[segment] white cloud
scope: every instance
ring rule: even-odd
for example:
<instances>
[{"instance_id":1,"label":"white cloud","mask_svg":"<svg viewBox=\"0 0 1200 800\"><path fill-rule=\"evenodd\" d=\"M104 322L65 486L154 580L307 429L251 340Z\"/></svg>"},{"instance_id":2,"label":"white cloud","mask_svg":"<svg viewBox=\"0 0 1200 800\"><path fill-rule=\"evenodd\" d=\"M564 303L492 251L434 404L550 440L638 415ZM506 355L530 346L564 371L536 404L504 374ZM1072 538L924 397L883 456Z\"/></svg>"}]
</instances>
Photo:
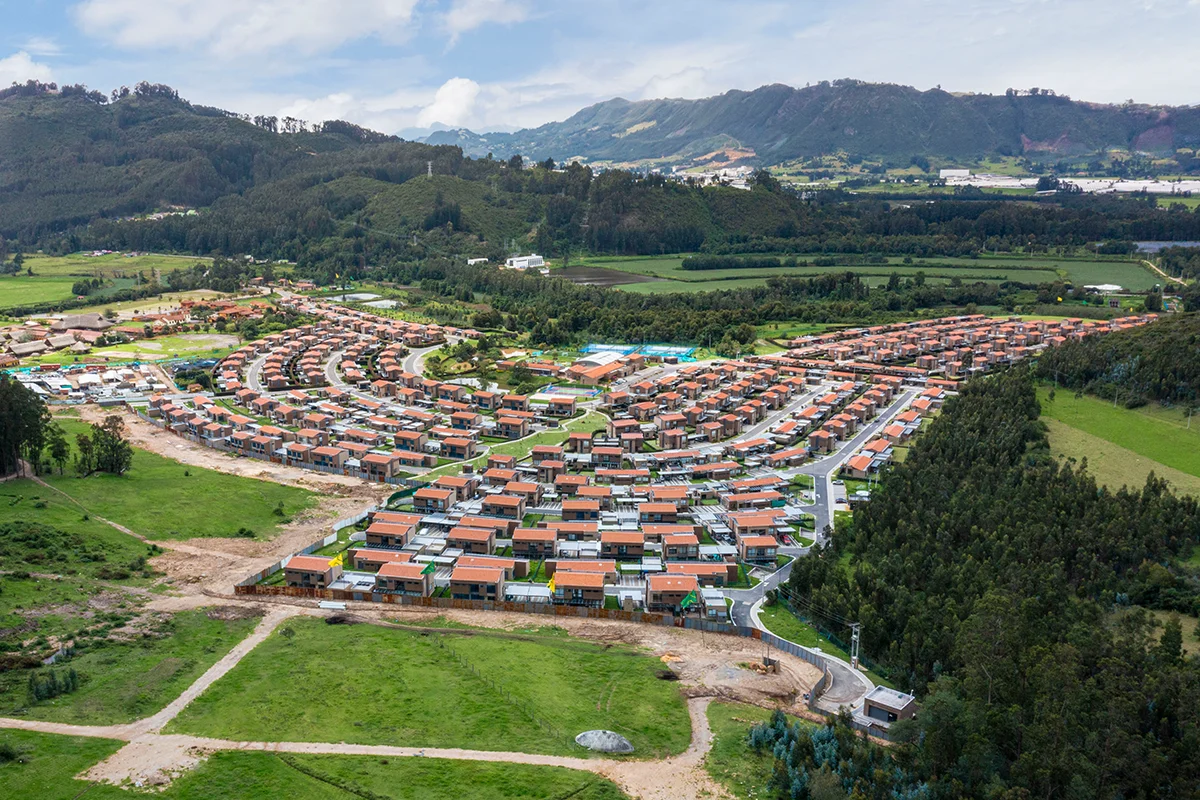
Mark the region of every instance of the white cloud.
<instances>
[{"instance_id":1,"label":"white cloud","mask_svg":"<svg viewBox=\"0 0 1200 800\"><path fill-rule=\"evenodd\" d=\"M34 56L56 56L61 54L62 50L58 43L52 38L37 36L32 36L25 41L21 46L22 50Z\"/></svg>"},{"instance_id":2,"label":"white cloud","mask_svg":"<svg viewBox=\"0 0 1200 800\"><path fill-rule=\"evenodd\" d=\"M454 127L467 125L476 119L476 104L481 92L481 86L473 80L456 77L445 82L437 91L432 102L420 111L417 117L417 126L428 127L438 123Z\"/></svg>"},{"instance_id":3,"label":"white cloud","mask_svg":"<svg viewBox=\"0 0 1200 800\"><path fill-rule=\"evenodd\" d=\"M31 79L46 82L51 81L53 77L51 68L47 65L36 62L26 51L19 51L13 55L0 59L0 87L6 87L15 82L23 83Z\"/></svg>"},{"instance_id":4,"label":"white cloud","mask_svg":"<svg viewBox=\"0 0 1200 800\"><path fill-rule=\"evenodd\" d=\"M186 49L199 46L224 56L249 56L274 51L288 51L302 56L327 51L351 41L373 35L392 40L407 38L417 0L196 0L85 0L74 9L78 25L88 34L112 40L121 47L136 49Z\"/></svg>"},{"instance_id":5,"label":"white cloud","mask_svg":"<svg viewBox=\"0 0 1200 800\"><path fill-rule=\"evenodd\" d=\"M443 17L443 26L450 35L451 44L455 43L460 35L489 23L510 24L523 21L529 17L529 7L523 2L512 2L512 0L454 0L453 4Z\"/></svg>"}]
</instances>

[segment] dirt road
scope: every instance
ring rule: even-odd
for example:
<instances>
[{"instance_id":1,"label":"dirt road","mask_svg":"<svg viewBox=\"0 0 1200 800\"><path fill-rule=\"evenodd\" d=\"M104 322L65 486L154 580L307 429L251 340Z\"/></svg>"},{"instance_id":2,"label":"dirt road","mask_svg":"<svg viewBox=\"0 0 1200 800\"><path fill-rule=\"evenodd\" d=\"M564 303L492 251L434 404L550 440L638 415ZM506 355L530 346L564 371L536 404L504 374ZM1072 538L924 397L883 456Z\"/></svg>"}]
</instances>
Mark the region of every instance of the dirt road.
<instances>
[{"instance_id":1,"label":"dirt road","mask_svg":"<svg viewBox=\"0 0 1200 800\"><path fill-rule=\"evenodd\" d=\"M781 657L781 674L767 677L739 665L754 660L758 653L753 641L680 629L630 623L569 618L532 619L529 615L458 611L405 614L403 608L353 610L365 622L400 619L403 624L445 624L447 620L512 632L553 623L577 637L609 642L617 641L647 647L679 674L687 699L693 735L688 749L680 755L653 761L555 756L512 752L308 742L245 742L160 733L164 726L205 690L231 670L285 619L297 615L325 616L331 613L314 607L254 600L235 602L235 606L260 608L266 613L256 629L166 707L150 717L124 725L80 726L23 719L0 719L0 728L12 728L64 735L107 738L128 742L115 754L79 776L88 780L140 786L162 786L215 751L229 750L392 757L425 757L557 766L590 771L614 781L632 797L653 800L699 797L725 798L729 795L705 772L704 761L713 741L705 712L714 697L756 702L767 707L788 707L818 677L814 668L802 661Z\"/></svg>"},{"instance_id":2,"label":"dirt road","mask_svg":"<svg viewBox=\"0 0 1200 800\"><path fill-rule=\"evenodd\" d=\"M1151 261L1147 260L1143 260L1143 264L1162 277L1167 281L1175 283L1182 286L1186 286L1186 282L1182 279L1174 277L1166 273Z\"/></svg>"}]
</instances>

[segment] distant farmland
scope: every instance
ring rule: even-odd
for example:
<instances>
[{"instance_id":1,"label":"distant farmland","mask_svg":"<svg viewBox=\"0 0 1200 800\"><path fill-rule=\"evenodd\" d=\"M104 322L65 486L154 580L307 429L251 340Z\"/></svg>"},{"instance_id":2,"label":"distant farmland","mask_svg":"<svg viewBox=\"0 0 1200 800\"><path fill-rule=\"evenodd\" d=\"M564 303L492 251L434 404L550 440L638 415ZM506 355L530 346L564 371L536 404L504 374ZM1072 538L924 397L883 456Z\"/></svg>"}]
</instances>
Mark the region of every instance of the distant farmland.
<instances>
[{"instance_id":1,"label":"distant farmland","mask_svg":"<svg viewBox=\"0 0 1200 800\"><path fill-rule=\"evenodd\" d=\"M584 259L578 266L587 268L588 282L616 286L624 291L643 293L693 292L761 286L771 277L812 277L825 274L850 272L861 276L869 284L878 285L887 281L893 272L907 278L923 273L929 282L946 282L956 277L966 283L981 281L996 282L1012 281L1033 284L1064 280L1083 285L1111 283L1133 291L1146 291L1161 280L1137 262L1036 257L985 256L977 259L957 258L929 258L906 264L898 257L889 258L887 264L836 266L808 266L686 271L682 269L683 256L667 257L601 258ZM600 270L612 271L607 277ZM627 278L615 273L626 273Z\"/></svg>"},{"instance_id":2,"label":"distant farmland","mask_svg":"<svg viewBox=\"0 0 1200 800\"><path fill-rule=\"evenodd\" d=\"M103 303L105 297L137 285L139 272L148 280L156 275L210 261L205 258L152 254L133 256L114 254L94 257L78 253L65 256L26 255L21 274L0 276L0 309L62 301L73 298L72 287L77 280L99 278L107 284L91 295L98 303ZM32 270L32 275L27 274L26 270Z\"/></svg>"}]
</instances>

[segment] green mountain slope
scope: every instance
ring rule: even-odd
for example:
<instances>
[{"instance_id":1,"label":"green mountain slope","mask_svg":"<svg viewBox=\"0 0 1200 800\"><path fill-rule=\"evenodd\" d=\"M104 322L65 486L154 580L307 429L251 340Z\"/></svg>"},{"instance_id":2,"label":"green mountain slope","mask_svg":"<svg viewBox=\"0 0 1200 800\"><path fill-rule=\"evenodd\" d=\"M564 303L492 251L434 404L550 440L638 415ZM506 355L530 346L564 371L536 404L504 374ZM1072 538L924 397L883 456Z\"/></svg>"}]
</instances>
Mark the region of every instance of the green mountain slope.
<instances>
[{"instance_id":1,"label":"green mountain slope","mask_svg":"<svg viewBox=\"0 0 1200 800\"><path fill-rule=\"evenodd\" d=\"M429 143L458 145L472 156L491 152L498 158L517 153L538 159L582 157L591 161L631 162L647 160L684 161L695 152L712 152L711 144L723 140L754 151L758 163L769 164L842 151L858 155L904 157L915 155L972 156L998 152L1017 154L1025 152L1084 153L1115 146L1161 151L1200 145L1200 109L1098 105L1045 94L955 95L936 89L922 92L911 87L844 80L798 89L782 85L765 86L750 92L736 91L698 100L664 99L632 102L619 98L585 108L566 120L508 134L477 135L463 130L437 132L426 138Z\"/></svg>"}]
</instances>

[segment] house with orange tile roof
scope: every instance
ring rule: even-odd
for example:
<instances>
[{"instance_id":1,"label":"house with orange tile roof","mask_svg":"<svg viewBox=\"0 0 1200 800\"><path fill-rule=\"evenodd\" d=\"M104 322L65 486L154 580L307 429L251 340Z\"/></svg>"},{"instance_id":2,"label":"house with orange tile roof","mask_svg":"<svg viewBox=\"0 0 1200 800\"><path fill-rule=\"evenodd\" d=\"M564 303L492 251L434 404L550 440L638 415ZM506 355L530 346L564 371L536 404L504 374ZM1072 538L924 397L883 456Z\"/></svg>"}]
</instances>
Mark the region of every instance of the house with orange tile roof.
<instances>
[{"instance_id":1,"label":"house with orange tile roof","mask_svg":"<svg viewBox=\"0 0 1200 800\"><path fill-rule=\"evenodd\" d=\"M669 573L649 576L646 583L645 606L648 611L652 611L676 613L684 610L679 607L685 597L694 592L698 598L693 608L700 609L699 596L699 579L694 575Z\"/></svg>"},{"instance_id":2,"label":"house with orange tile roof","mask_svg":"<svg viewBox=\"0 0 1200 800\"><path fill-rule=\"evenodd\" d=\"M505 572L500 568L474 567L456 566L452 572L449 584L451 598L461 600L471 600L494 601L502 600L504 596Z\"/></svg>"},{"instance_id":3,"label":"house with orange tile roof","mask_svg":"<svg viewBox=\"0 0 1200 800\"><path fill-rule=\"evenodd\" d=\"M288 587L299 588L326 589L342 575L342 565L332 562L329 558L306 555L298 555L292 557L284 567L284 574L285 583Z\"/></svg>"},{"instance_id":4,"label":"house with orange tile roof","mask_svg":"<svg viewBox=\"0 0 1200 800\"><path fill-rule=\"evenodd\" d=\"M411 562L392 562L383 565L376 574L376 582L375 591L383 593L424 597L431 596L433 589L433 573L427 571L427 564Z\"/></svg>"},{"instance_id":5,"label":"house with orange tile roof","mask_svg":"<svg viewBox=\"0 0 1200 800\"><path fill-rule=\"evenodd\" d=\"M555 604L601 608L604 603L605 574L593 572L581 572L558 570L554 576L555 586L552 599Z\"/></svg>"}]
</instances>

